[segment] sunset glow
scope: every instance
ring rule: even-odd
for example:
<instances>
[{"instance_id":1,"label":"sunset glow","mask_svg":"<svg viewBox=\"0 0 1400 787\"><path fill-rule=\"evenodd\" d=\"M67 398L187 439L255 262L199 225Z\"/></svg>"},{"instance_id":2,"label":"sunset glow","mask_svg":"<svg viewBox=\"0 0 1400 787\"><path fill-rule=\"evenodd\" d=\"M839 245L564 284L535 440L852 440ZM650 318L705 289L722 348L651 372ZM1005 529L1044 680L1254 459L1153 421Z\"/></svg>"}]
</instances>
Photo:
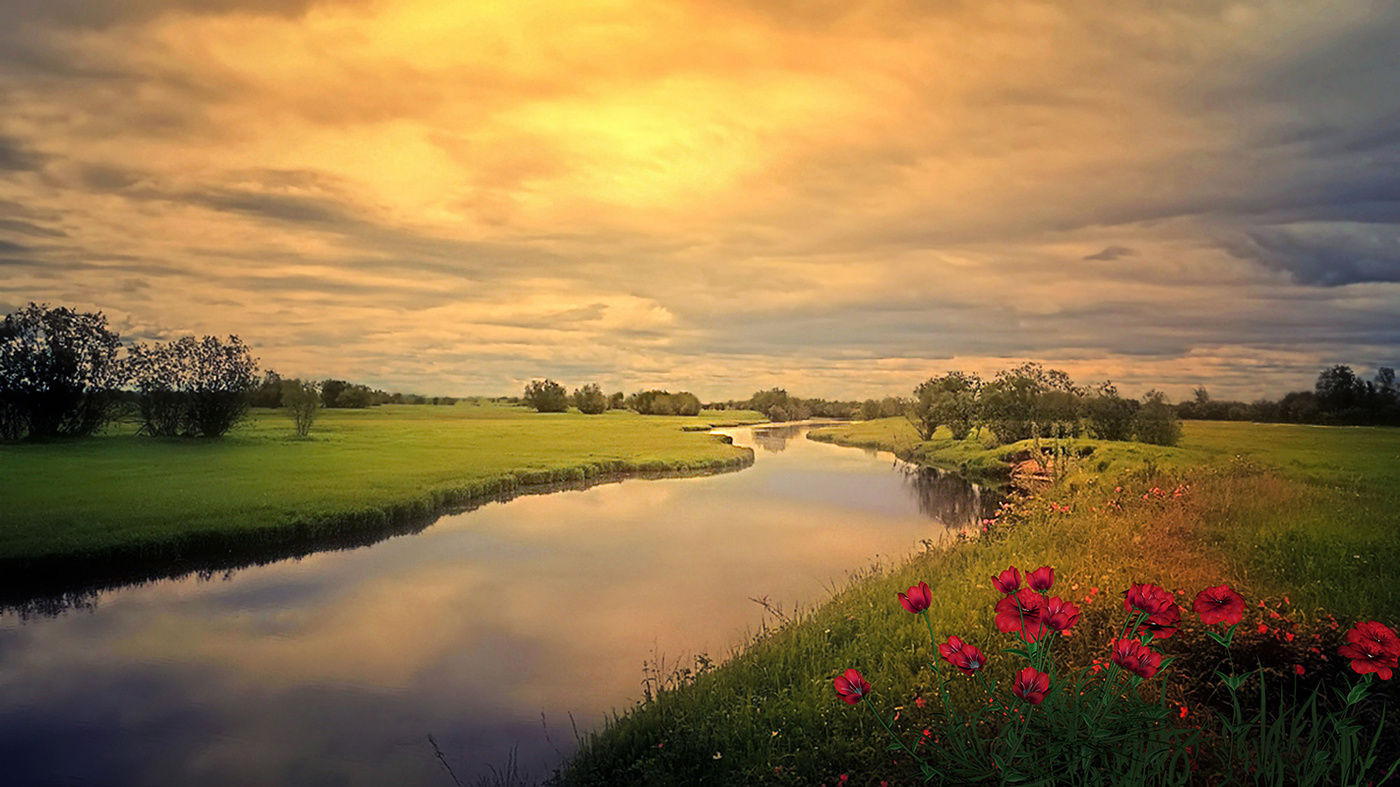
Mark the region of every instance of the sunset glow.
<instances>
[{"instance_id":1,"label":"sunset glow","mask_svg":"<svg viewBox=\"0 0 1400 787\"><path fill-rule=\"evenodd\" d=\"M922 379L952 368L987 373L1033 358L1086 382L1111 378L1132 395L1157 386L1179 399L1203 383L1218 397L1253 398L1308 387L1324 365L1348 363L1365 376L1400 359L1400 216L1395 203L1400 140L1400 10L1384 3L1299 0L1140 2L797 2L760 0L453 3L419 0L12 0L0 13L0 311L33 301L103 310L126 339L236 333L283 376L341 377L393 390L448 394L514 394L537 376L613 389L686 388L713 400L778 385L811 397L903 395Z\"/></svg>"}]
</instances>

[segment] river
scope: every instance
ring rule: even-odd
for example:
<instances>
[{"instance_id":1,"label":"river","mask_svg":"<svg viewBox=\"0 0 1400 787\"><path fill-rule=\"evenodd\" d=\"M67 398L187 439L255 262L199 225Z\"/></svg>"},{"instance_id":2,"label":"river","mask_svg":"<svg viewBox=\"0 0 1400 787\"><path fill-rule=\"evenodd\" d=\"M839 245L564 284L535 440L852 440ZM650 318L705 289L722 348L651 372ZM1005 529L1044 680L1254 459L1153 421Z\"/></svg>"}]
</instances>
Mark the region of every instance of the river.
<instances>
[{"instance_id":1,"label":"river","mask_svg":"<svg viewBox=\"0 0 1400 787\"><path fill-rule=\"evenodd\" d=\"M427 738L431 734L459 779L468 784L514 757L522 771L545 777L575 746L575 736L642 698L645 669L691 662L697 653L721 658L772 618L754 599L788 610L824 601L852 570L900 558L983 515L980 490L958 478L910 468L888 455L805 440L806 426L718 430L755 449L755 464L744 471L696 478L624 481L580 490L524 497L441 518L423 531L352 550L330 551L211 576L161 580L101 592L86 606L48 615L0 614L0 780L6 784L195 785L452 785Z\"/></svg>"}]
</instances>

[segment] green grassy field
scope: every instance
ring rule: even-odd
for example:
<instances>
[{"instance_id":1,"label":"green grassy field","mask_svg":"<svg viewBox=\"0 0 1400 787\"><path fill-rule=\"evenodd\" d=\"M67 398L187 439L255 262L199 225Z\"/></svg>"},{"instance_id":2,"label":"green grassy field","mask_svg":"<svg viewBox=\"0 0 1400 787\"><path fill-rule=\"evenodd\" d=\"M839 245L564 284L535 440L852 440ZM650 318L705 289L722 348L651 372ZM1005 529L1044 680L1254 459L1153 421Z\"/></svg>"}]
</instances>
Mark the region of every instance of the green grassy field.
<instances>
[{"instance_id":1,"label":"green grassy field","mask_svg":"<svg viewBox=\"0 0 1400 787\"><path fill-rule=\"evenodd\" d=\"M619 717L588 741L560 777L563 784L836 784L843 773L860 785L915 783L884 749L887 741L869 714L837 701L830 679L848 667L858 667L875 686L872 702L887 715L901 711L899 726L913 736L932 723L935 703L918 709L915 698L935 696L927 632L895 602L895 594L922 580L932 587L931 620L940 639L955 633L978 645L991 657L990 677L1006 682L1016 661L999 653L1014 642L993 628L991 575L1010 565L1057 567L1056 593L1080 604L1085 614L1074 635L1060 644L1061 668L1085 667L1122 622L1121 591L1134 582L1152 582L1180 592L1184 604L1202 587L1228 582L1250 599L1250 612L1237 640L1237 658L1265 664L1281 684L1294 682L1293 666L1303 665L1307 678L1342 686L1348 670L1334 652L1341 639L1328 614L1348 625L1363 618L1400 622L1400 430L1187 422L1180 447L1075 441L1095 451L1069 467L1062 481L1018 503L985 533L914 556L904 563L864 570L827 603L732 655L722 666L694 675L675 674L669 690ZM972 467L995 475L1004 455L1023 448L955 444L945 434L921 445L905 421L889 419L825 428L825 440L899 452L943 467ZM1189 610L1185 627L1166 650L1180 657L1168 682L1167 702L1194 709L1185 725L1210 716L1222 693L1211 674L1221 663ZM953 698L966 706L973 694L959 678ZM1390 703L1400 698L1395 686L1385 685Z\"/></svg>"},{"instance_id":2,"label":"green grassy field","mask_svg":"<svg viewBox=\"0 0 1400 787\"><path fill-rule=\"evenodd\" d=\"M698 418L644 417L623 410L592 417L577 413L541 414L516 407L488 404L460 404L456 406L384 406L370 410L323 410L307 440L293 437L290 421L279 411L261 411L225 438L214 441L142 438L119 426L103 436L71 442L0 446L0 560L47 558L133 548L150 552L205 534L273 533L295 525L335 526L337 522L397 513L426 514L488 494L530 484L584 479L602 474L635 471L684 471L733 466L747 462L749 454L705 433L685 433L682 427L765 420L753 413L707 411Z\"/></svg>"}]
</instances>

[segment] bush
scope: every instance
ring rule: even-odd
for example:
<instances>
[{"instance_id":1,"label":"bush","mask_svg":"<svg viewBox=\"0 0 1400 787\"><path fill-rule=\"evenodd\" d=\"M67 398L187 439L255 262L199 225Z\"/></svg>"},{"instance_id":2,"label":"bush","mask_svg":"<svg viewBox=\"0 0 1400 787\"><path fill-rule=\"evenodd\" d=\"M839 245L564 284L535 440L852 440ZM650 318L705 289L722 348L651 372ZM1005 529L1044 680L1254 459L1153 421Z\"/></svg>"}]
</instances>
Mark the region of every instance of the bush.
<instances>
[{"instance_id":1,"label":"bush","mask_svg":"<svg viewBox=\"0 0 1400 787\"><path fill-rule=\"evenodd\" d=\"M588 414L601 414L609 408L609 401L597 384L588 384L574 391L573 397L574 403L581 413Z\"/></svg>"},{"instance_id":2,"label":"bush","mask_svg":"<svg viewBox=\"0 0 1400 787\"><path fill-rule=\"evenodd\" d=\"M566 412L568 407L568 394L566 389L561 385L550 379L546 379L542 382L537 380L531 382L526 387L523 398L525 404L540 412Z\"/></svg>"},{"instance_id":3,"label":"bush","mask_svg":"<svg viewBox=\"0 0 1400 787\"><path fill-rule=\"evenodd\" d=\"M30 303L27 307L6 316L0 326L0 438L7 439L85 436L93 433L107 423L116 399L116 389L126 381L123 366L116 360L121 338L107 327L106 318L100 313L87 313Z\"/></svg>"},{"instance_id":4,"label":"bush","mask_svg":"<svg viewBox=\"0 0 1400 787\"><path fill-rule=\"evenodd\" d=\"M140 431L154 436L220 437L247 415L250 393L257 387L256 364L247 347L235 336L229 336L227 342L207 336L198 340L188 337L164 344L132 346L130 362L134 384L137 388L142 425Z\"/></svg>"},{"instance_id":5,"label":"bush","mask_svg":"<svg viewBox=\"0 0 1400 787\"><path fill-rule=\"evenodd\" d=\"M1168 403L1164 394L1157 391L1151 391L1146 394L1143 404L1138 410L1134 419L1134 432L1138 441L1154 445L1173 446L1178 443L1181 435L1181 428L1176 409Z\"/></svg>"}]
</instances>

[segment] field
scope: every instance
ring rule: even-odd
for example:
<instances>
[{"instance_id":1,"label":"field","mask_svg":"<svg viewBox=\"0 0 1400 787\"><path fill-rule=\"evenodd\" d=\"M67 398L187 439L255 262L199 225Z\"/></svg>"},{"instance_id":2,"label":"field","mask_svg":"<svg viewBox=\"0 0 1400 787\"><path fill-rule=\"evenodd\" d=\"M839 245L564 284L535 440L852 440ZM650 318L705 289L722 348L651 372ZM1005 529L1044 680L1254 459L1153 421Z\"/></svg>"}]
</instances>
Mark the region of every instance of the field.
<instances>
[{"instance_id":1,"label":"field","mask_svg":"<svg viewBox=\"0 0 1400 787\"><path fill-rule=\"evenodd\" d=\"M516 407L465 403L454 406L386 406L365 410L323 410L307 440L294 437L288 417L277 411L261 411L225 438L214 441L142 438L119 426L103 436L73 442L0 446L0 561L29 561L121 551L155 555L206 536L270 536L294 527L334 529L342 523L429 516L446 507L526 485L585 479L612 473L686 471L742 466L750 455L710 435L682 431L698 424L765 420L752 413L707 411L698 418L644 417L623 410L592 417L577 413L541 414Z\"/></svg>"},{"instance_id":2,"label":"field","mask_svg":"<svg viewBox=\"0 0 1400 787\"><path fill-rule=\"evenodd\" d=\"M1188 422L1179 448L1075 441L1093 452L1073 463L1060 481L1021 501L988 528L946 548L931 549L898 565L868 567L824 605L740 650L719 668L673 673L669 689L627 713L589 740L562 776L565 784L835 784L848 773L852 784L907 783L908 772L893 766L870 714L838 702L830 681L848 667L858 667L875 686L872 702L886 714L901 713L899 726L912 734L933 723L933 702L922 710L915 699L935 696L927 631L895 602L896 593L925 580L932 588L931 622L940 640L953 633L980 645L990 658L990 678L1008 681L1012 659L1000 654L1014 642L991 625L997 595L988 578L1008 565L1057 568L1056 593L1082 606L1084 619L1059 651L1065 668L1087 667L1122 620L1121 592L1133 582L1152 582L1177 591L1186 606L1198 589L1229 582L1249 599L1250 609L1235 645L1244 663L1261 663L1280 682L1305 688L1318 679L1340 686L1351 676L1335 653L1341 637L1330 616L1347 625L1364 618L1400 624L1400 431L1375 428L1337 428ZM1025 448L954 444L946 435L921 445L901 419L830 427L823 439L891 450L948 468L971 467L992 475L1004 455ZM1191 722L1212 717L1223 693L1211 676L1221 663L1189 610L1182 631L1167 649L1178 658L1166 702ZM955 680L954 700L966 707L969 684ZM1385 694L1392 703L1399 697L1388 682ZM1394 760L1394 722L1387 730Z\"/></svg>"}]
</instances>

